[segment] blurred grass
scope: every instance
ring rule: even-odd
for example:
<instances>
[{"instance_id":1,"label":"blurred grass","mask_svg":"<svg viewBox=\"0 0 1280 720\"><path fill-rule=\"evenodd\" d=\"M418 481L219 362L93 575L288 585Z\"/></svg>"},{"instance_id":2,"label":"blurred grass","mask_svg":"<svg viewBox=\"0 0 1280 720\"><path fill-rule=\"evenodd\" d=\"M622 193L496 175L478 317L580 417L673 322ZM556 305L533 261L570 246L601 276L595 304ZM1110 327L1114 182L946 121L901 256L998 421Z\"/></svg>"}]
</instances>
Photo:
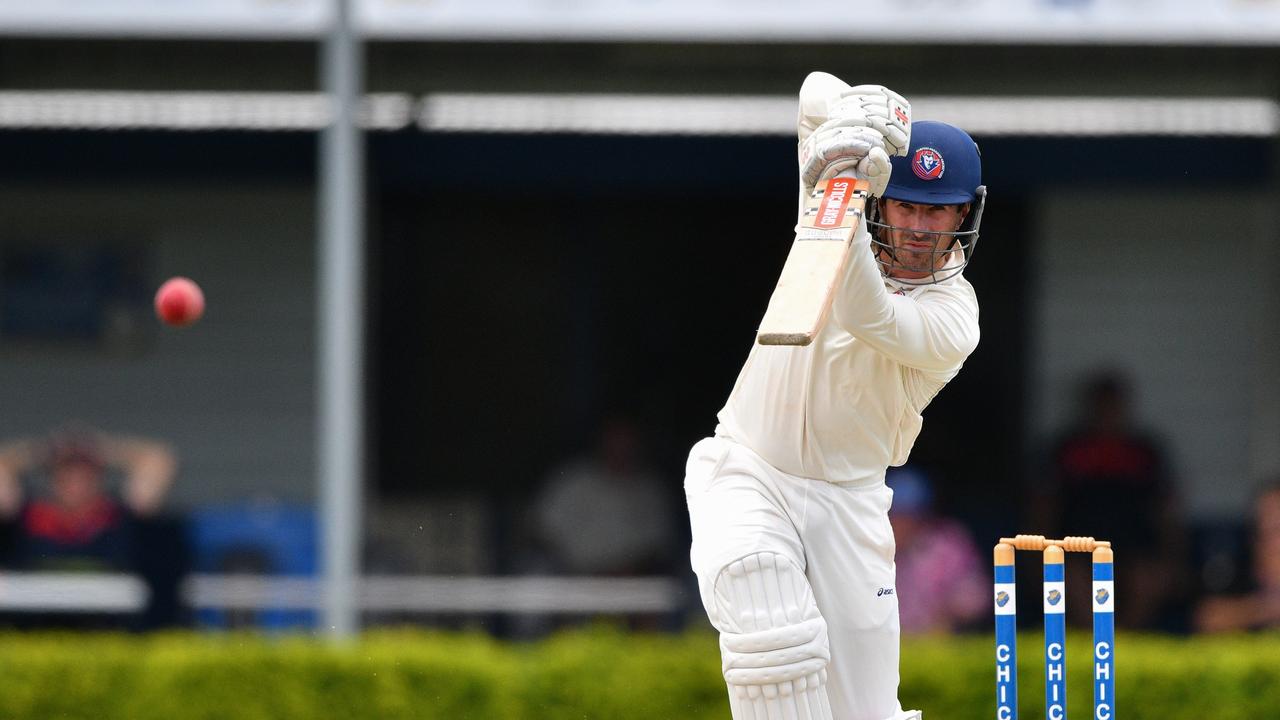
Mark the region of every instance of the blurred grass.
<instances>
[{"instance_id":1,"label":"blurred grass","mask_svg":"<svg viewBox=\"0 0 1280 720\"><path fill-rule=\"evenodd\" d=\"M1115 649L1116 698L1115 717L1131 720L1238 720L1280 717L1280 633L1206 637L1135 635L1119 632ZM901 699L905 708L936 708L935 717L995 717L995 663L994 638L981 636L958 638L907 638L903 642ZM1044 719L1044 656L1043 635L1020 632L1018 640L1019 716L1022 720ZM1067 717L1093 716L1092 637L1086 634L1071 634L1067 643Z\"/></svg>"},{"instance_id":2,"label":"blurred grass","mask_svg":"<svg viewBox=\"0 0 1280 720\"><path fill-rule=\"evenodd\" d=\"M295 718L482 718L518 720L728 718L715 635L705 632L670 635L630 634L608 626L563 633L535 643L505 644L482 634L403 630L372 631L347 645L302 636L270 637L246 634L164 634L150 635L0 634L0 718L16 720L212 719L279 720ZM1280 717L1280 634L1197 639L1121 635L1117 643L1117 718L1236 720ZM925 709L933 718L983 718L994 714L994 649L989 636L908 639L903 642L901 698L905 707ZM1043 718L1042 638L1024 634L1018 642L1023 720ZM1072 717L1091 715L1090 638L1072 635L1068 644L1068 711Z\"/></svg>"}]
</instances>

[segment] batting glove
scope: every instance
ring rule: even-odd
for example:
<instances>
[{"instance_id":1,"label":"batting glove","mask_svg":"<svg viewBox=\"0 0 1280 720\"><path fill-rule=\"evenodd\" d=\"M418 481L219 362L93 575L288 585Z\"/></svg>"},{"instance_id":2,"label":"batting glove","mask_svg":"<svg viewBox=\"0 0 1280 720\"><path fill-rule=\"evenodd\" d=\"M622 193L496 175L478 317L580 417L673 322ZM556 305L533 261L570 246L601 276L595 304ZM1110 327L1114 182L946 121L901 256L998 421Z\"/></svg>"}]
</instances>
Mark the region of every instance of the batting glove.
<instances>
[{"instance_id":1,"label":"batting glove","mask_svg":"<svg viewBox=\"0 0 1280 720\"><path fill-rule=\"evenodd\" d=\"M851 175L868 181L872 195L881 196L890 178L891 164L884 146L884 139L879 132L869 127L849 126L837 127L821 127L801 145L799 159L801 179L805 188L810 190L819 182L842 174Z\"/></svg>"},{"instance_id":2,"label":"batting glove","mask_svg":"<svg viewBox=\"0 0 1280 720\"><path fill-rule=\"evenodd\" d=\"M910 103L900 95L882 86L874 85L860 85L841 92L838 98L829 102L828 120L819 127L835 125L868 127L877 131L883 136L886 149L890 154L905 156L909 148L911 110Z\"/></svg>"}]
</instances>

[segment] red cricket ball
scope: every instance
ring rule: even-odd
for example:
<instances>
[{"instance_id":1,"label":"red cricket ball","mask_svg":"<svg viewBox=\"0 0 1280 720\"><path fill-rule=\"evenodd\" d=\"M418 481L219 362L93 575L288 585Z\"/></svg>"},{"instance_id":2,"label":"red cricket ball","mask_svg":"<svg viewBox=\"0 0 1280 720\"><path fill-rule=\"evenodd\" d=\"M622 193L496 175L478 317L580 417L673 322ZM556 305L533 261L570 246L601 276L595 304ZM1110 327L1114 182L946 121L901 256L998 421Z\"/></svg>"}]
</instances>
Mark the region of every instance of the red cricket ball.
<instances>
[{"instance_id":1,"label":"red cricket ball","mask_svg":"<svg viewBox=\"0 0 1280 720\"><path fill-rule=\"evenodd\" d=\"M156 293L154 304L156 313L160 320L170 326L179 327L189 326L199 320L204 311L205 303L203 292L195 282L185 277L174 277L165 282Z\"/></svg>"}]
</instances>

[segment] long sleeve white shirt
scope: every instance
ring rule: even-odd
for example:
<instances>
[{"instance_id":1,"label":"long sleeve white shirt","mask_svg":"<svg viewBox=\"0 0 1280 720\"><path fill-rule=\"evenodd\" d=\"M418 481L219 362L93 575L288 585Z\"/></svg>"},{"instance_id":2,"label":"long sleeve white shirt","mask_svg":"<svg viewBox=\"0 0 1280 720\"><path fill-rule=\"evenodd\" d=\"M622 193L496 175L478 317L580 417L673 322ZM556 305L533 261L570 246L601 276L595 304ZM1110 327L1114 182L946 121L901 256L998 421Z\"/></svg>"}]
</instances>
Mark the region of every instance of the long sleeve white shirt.
<instances>
[{"instance_id":1,"label":"long sleeve white shirt","mask_svg":"<svg viewBox=\"0 0 1280 720\"><path fill-rule=\"evenodd\" d=\"M854 239L842 284L836 292L826 325L810 345L803 347L753 345L728 400L719 413L716 434L740 442L784 473L836 482L865 481L882 476L888 466L904 464L922 426L922 411L942 387L954 377L979 340L978 307L974 290L962 274L933 285L907 286L883 278L871 249L865 222Z\"/></svg>"}]
</instances>

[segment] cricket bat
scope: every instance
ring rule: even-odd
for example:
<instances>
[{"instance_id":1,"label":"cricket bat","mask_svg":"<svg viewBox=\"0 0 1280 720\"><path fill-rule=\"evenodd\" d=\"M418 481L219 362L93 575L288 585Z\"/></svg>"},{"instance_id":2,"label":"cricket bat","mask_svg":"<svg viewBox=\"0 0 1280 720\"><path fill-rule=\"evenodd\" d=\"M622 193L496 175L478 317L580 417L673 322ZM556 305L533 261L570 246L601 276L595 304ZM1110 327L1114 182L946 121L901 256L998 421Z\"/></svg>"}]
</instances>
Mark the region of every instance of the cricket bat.
<instances>
[{"instance_id":1,"label":"cricket bat","mask_svg":"<svg viewBox=\"0 0 1280 720\"><path fill-rule=\"evenodd\" d=\"M811 343L824 324L837 286L842 277L854 235L862 218L869 195L869 183L846 175L819 182L805 201L798 232L758 330L757 342L763 345L805 346Z\"/></svg>"}]
</instances>

